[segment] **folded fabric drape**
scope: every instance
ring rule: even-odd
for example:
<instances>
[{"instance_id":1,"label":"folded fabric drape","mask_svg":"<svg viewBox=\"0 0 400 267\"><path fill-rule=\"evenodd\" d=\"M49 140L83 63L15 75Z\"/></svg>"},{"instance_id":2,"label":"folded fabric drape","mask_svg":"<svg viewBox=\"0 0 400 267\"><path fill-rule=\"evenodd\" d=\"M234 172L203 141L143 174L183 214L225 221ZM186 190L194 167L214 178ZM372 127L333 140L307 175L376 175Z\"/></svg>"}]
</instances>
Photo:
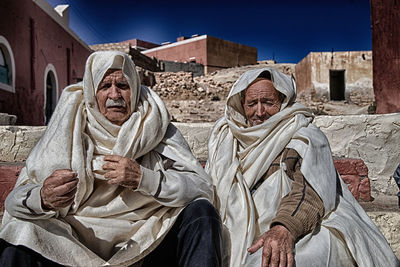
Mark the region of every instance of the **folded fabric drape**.
<instances>
[{"instance_id":1,"label":"folded fabric drape","mask_svg":"<svg viewBox=\"0 0 400 267\"><path fill-rule=\"evenodd\" d=\"M46 131L29 156L13 191L7 199L7 211L4 215L2 231L0 237L15 245L24 245L38 252L48 258L63 265L78 266L127 265L137 262L157 246L173 224L179 213L189 201L199 198L214 199L208 176L192 154L185 140L179 132L170 122L170 117L163 102L152 90L140 85L139 78L132 60L126 54L113 51L93 53L87 61L83 82L68 87L64 90ZM96 90L108 69L121 69L131 88L131 117L121 126L113 124L100 113L96 99ZM56 169L70 169L76 172L79 179L78 187L73 204L56 212L42 210L39 193L42 183ZM143 175L137 190L107 184L102 168L104 155L117 155L140 160ZM173 162L171 167L165 167L165 158Z\"/></svg>"},{"instance_id":2,"label":"folded fabric drape","mask_svg":"<svg viewBox=\"0 0 400 267\"><path fill-rule=\"evenodd\" d=\"M335 170L328 141L322 132L312 124L313 114L308 108L296 102L296 87L294 79L272 68L264 68L245 72L234 84L228 96L224 117L217 121L212 131L208 145L209 155L206 170L210 175L216 188L218 209L223 223L230 233L230 266L261 266L261 250L250 256L247 250L260 235L269 230L270 224L276 213L280 199L289 193L291 182L284 171L285 167L281 165L281 171L276 172L263 182L253 195L249 191L267 171L270 165L284 148L294 148L303 159L301 171L307 181L317 193L324 203L325 214L320 227L297 242L295 248L296 266L345 266L351 265L353 260L360 266L395 266L397 259L383 236L354 198ZM269 72L275 89L285 96L280 111L259 125L248 127L241 100L241 93L258 77L265 72Z\"/></svg>"}]
</instances>

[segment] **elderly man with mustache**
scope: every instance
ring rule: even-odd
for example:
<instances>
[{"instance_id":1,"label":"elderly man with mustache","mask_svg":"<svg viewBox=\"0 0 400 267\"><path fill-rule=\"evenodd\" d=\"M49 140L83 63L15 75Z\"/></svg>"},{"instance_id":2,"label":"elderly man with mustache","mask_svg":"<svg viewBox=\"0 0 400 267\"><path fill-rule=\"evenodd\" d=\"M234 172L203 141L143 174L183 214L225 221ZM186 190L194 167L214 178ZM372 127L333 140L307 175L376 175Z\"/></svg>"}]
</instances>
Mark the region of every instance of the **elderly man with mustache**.
<instances>
[{"instance_id":1,"label":"elderly man with mustache","mask_svg":"<svg viewBox=\"0 0 400 267\"><path fill-rule=\"evenodd\" d=\"M0 235L1 254L0 266L210 266L220 266L220 222L218 214L209 201L213 201L213 190L208 176L194 157L179 131L171 124L169 115L162 100L151 90L141 85L133 61L123 52L94 52L87 60L83 83L72 85L64 90L56 109L44 134L29 156L13 190L7 198L5 212Z\"/></svg>"}]
</instances>

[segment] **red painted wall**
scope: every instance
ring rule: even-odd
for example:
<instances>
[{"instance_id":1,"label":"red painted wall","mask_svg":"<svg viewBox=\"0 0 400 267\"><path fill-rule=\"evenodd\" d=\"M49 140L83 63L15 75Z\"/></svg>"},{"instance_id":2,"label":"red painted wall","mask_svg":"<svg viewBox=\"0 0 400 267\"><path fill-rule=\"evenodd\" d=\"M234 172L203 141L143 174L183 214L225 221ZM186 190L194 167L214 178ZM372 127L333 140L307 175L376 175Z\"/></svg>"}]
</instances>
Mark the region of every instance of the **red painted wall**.
<instances>
[{"instance_id":1,"label":"red painted wall","mask_svg":"<svg viewBox=\"0 0 400 267\"><path fill-rule=\"evenodd\" d=\"M0 112L17 115L17 125L44 125L44 96L45 88L44 79L46 66L50 63L55 67L58 80L58 85L59 97L62 90L69 84L74 83L83 76L85 62L90 53L89 49L81 44L31 0L0 0L0 15L1 19L0 28L0 35L6 38L10 45L14 56L16 76L15 93L11 93L0 89ZM67 52L68 48L70 52L70 73L67 72ZM30 53L33 45L33 57ZM32 72L31 64L34 67Z\"/></svg>"},{"instance_id":2,"label":"red painted wall","mask_svg":"<svg viewBox=\"0 0 400 267\"><path fill-rule=\"evenodd\" d=\"M400 111L400 1L396 0L371 0L372 41L373 53L373 83L375 96L377 107L376 113L391 113Z\"/></svg>"}]
</instances>

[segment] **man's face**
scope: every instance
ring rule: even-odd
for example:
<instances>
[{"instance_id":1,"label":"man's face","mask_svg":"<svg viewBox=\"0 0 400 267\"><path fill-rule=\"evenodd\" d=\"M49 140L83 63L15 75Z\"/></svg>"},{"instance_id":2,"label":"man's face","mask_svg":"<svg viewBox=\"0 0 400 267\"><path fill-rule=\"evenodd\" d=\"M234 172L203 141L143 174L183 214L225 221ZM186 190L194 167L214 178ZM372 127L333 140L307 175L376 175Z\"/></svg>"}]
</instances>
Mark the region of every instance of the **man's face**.
<instances>
[{"instance_id":1,"label":"man's face","mask_svg":"<svg viewBox=\"0 0 400 267\"><path fill-rule=\"evenodd\" d=\"M98 87L96 97L100 112L102 114L110 121L114 124L121 126L131 115L130 104L131 91L128 83L121 70L109 69L105 74L103 79L100 83Z\"/></svg>"},{"instance_id":2,"label":"man's face","mask_svg":"<svg viewBox=\"0 0 400 267\"><path fill-rule=\"evenodd\" d=\"M266 79L262 79L254 83L247 88L245 92L245 97L242 101L246 117L250 126L258 125L262 123L273 115L279 112L281 104L280 94L274 87L272 81Z\"/></svg>"}]
</instances>

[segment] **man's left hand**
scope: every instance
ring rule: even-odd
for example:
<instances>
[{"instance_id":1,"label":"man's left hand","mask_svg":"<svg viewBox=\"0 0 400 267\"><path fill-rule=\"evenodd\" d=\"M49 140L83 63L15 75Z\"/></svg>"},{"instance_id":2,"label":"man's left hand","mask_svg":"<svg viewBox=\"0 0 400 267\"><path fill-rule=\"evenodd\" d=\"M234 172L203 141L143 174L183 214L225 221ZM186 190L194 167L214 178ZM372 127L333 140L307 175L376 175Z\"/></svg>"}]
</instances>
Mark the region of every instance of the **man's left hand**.
<instances>
[{"instance_id":1,"label":"man's left hand","mask_svg":"<svg viewBox=\"0 0 400 267\"><path fill-rule=\"evenodd\" d=\"M282 225L274 225L270 230L266 232L257 240L253 244L248 250L251 254L255 252L263 246L262 259L262 267L270 266L275 267L293 266L294 261L293 254L294 240L292 235L287 228Z\"/></svg>"},{"instance_id":2,"label":"man's left hand","mask_svg":"<svg viewBox=\"0 0 400 267\"><path fill-rule=\"evenodd\" d=\"M123 157L116 155L106 155L103 160L107 162L103 165L103 169L107 172L103 175L108 181L109 184L115 184L132 189L136 189L138 186L142 175L140 165L133 159Z\"/></svg>"}]
</instances>

